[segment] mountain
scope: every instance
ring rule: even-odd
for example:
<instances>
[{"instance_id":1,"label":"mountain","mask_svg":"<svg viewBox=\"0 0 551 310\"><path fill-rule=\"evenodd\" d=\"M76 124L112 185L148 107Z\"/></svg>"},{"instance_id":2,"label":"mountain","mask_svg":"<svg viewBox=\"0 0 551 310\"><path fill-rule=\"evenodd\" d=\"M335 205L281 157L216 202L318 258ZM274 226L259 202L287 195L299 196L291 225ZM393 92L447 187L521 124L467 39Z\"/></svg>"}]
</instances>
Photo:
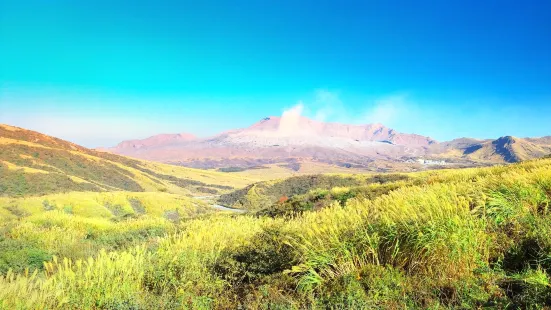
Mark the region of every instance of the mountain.
<instances>
[{"instance_id":1,"label":"mountain","mask_svg":"<svg viewBox=\"0 0 551 310\"><path fill-rule=\"evenodd\" d=\"M144 148L161 145L167 145L175 143L182 142L191 141L197 139L194 135L186 133L180 133L178 134L161 134L150 137L145 139L139 140L129 140L121 142L116 148L125 149L137 149Z\"/></svg>"},{"instance_id":2,"label":"mountain","mask_svg":"<svg viewBox=\"0 0 551 310\"><path fill-rule=\"evenodd\" d=\"M394 144L414 146L427 146L436 142L432 139L418 135L400 133L381 124L352 125L337 123L327 123L309 119L304 117L291 118L279 117L267 117L247 128L230 132L235 136L253 136L274 139L282 139L285 143L287 139L293 137L303 137L308 139L329 138L359 141L390 142ZM333 145L325 140L324 145ZM317 144L321 141L315 141Z\"/></svg>"},{"instance_id":3,"label":"mountain","mask_svg":"<svg viewBox=\"0 0 551 310\"><path fill-rule=\"evenodd\" d=\"M79 191L125 191L134 192L153 191L180 194L205 193L216 193L249 183L227 174L166 165L138 160L105 152L88 149L70 142L21 128L0 124L0 196L12 196L39 195L62 192ZM185 135L166 135L165 138L149 140L151 144L162 142L184 140L190 138Z\"/></svg>"},{"instance_id":4,"label":"mountain","mask_svg":"<svg viewBox=\"0 0 551 310\"><path fill-rule=\"evenodd\" d=\"M197 138L189 134L167 135L160 135L141 140L123 141L116 146L106 150L115 153L143 159L200 168L243 167L255 167L266 164L281 163L296 165L307 162L316 162L345 167L350 167L381 171L396 170L414 170L438 166L472 166L516 162L528 159L541 157L551 152L551 137L533 138L521 138L506 136L494 140L490 139L482 140L470 138L461 138L440 143L426 136L402 133L381 124L352 125L337 123L326 123L298 116L266 117L246 128L227 131L208 138Z\"/></svg>"},{"instance_id":5,"label":"mountain","mask_svg":"<svg viewBox=\"0 0 551 310\"><path fill-rule=\"evenodd\" d=\"M480 140L464 138L454 140L436 145L430 150L435 154L441 157L460 158L481 162L510 163L536 158L542 157L551 153L551 137L533 138L520 138L509 136L505 136L494 140Z\"/></svg>"},{"instance_id":6,"label":"mountain","mask_svg":"<svg viewBox=\"0 0 551 310\"><path fill-rule=\"evenodd\" d=\"M419 135L401 133L380 124L354 125L335 123L326 123L299 116L295 117L272 117L264 118L250 127L223 132L210 138L160 139L165 136L155 136L142 140L123 141L116 146L107 150L111 152L149 160L179 164L192 167L206 168L236 166L241 167L248 167L271 163L313 161L349 167L368 167L374 160L391 161L399 161L401 157L423 156L431 145L437 144L436 140Z\"/></svg>"}]
</instances>

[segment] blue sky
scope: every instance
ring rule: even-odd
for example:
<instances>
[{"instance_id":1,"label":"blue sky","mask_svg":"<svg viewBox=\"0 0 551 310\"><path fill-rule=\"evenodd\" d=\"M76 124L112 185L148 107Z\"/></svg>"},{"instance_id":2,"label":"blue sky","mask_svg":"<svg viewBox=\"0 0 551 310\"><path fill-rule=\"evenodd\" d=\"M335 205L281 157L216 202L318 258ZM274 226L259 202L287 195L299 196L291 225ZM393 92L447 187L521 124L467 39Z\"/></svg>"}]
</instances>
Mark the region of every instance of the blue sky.
<instances>
[{"instance_id":1,"label":"blue sky","mask_svg":"<svg viewBox=\"0 0 551 310\"><path fill-rule=\"evenodd\" d=\"M303 115L323 120L353 123L380 122L401 131L427 135L441 141L459 137L495 138L503 135L530 136L551 135L551 1L520 1L438 1L269 1L146 1L0 0L0 122L38 130L88 146L111 145L123 139L144 137L164 132L190 132L205 136L227 129L247 126L265 116L276 115L298 104L303 104Z\"/></svg>"}]
</instances>

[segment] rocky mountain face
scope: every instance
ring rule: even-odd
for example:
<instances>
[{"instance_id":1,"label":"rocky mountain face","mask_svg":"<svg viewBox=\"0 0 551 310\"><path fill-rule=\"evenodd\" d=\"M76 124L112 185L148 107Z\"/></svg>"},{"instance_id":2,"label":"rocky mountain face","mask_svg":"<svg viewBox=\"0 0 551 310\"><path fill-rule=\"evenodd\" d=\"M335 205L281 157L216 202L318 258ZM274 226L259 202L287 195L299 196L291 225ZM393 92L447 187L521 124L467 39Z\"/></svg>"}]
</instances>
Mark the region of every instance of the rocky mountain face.
<instances>
[{"instance_id":1,"label":"rocky mountain face","mask_svg":"<svg viewBox=\"0 0 551 310\"><path fill-rule=\"evenodd\" d=\"M207 138L197 138L190 134L159 135L140 140L124 141L106 151L138 158L201 168L234 167L250 167L270 163L306 161L316 161L348 167L369 168L374 162L423 164L427 163L472 165L509 162L513 162L542 156L551 152L551 139L545 138L524 139L509 137L503 137L496 140L482 140L463 138L440 143L428 137L415 134L400 133L381 124L352 125L348 124L320 122L300 116L292 117L267 117L247 128L232 130Z\"/></svg>"},{"instance_id":2,"label":"rocky mountain face","mask_svg":"<svg viewBox=\"0 0 551 310\"><path fill-rule=\"evenodd\" d=\"M425 154L428 147L438 142L432 139L418 135L401 133L380 124L354 125L321 122L302 117L291 118L267 117L249 127L225 132L208 138L195 138L188 134L154 136L143 140L134 140L121 142L116 146L107 150L114 153L150 160L182 164L188 166L206 168L232 166L252 166L261 164L305 160L311 160L341 165L364 166L376 159L395 160L403 156L419 156Z\"/></svg>"},{"instance_id":3,"label":"rocky mountain face","mask_svg":"<svg viewBox=\"0 0 551 310\"><path fill-rule=\"evenodd\" d=\"M317 145L321 142L315 139L337 139L357 141L386 142L392 144L414 146L427 146L437 142L427 137L413 134L403 134L379 124L353 125L337 123L327 123L314 120L303 117L292 118L268 117L247 128L230 132L234 137L241 136L252 136L258 139L283 140L301 137L307 139L313 139ZM326 145L333 146L329 143L321 143Z\"/></svg>"}]
</instances>

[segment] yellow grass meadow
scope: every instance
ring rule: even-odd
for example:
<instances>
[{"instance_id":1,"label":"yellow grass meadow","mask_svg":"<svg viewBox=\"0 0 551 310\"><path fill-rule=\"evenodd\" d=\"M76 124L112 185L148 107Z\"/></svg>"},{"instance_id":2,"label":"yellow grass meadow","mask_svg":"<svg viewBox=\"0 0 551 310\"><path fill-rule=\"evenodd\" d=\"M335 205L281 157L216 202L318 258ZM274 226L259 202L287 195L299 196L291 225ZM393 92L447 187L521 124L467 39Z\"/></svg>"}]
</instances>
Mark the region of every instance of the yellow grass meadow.
<instances>
[{"instance_id":1,"label":"yellow grass meadow","mask_svg":"<svg viewBox=\"0 0 551 310\"><path fill-rule=\"evenodd\" d=\"M313 208L291 213L201 214L196 200L167 193L73 193L2 200L2 205L16 204L25 215L2 223L2 247L11 249L16 258L4 257L3 262L12 264L0 278L0 308L5 309L205 309L226 309L243 307L249 309L316 309L419 308L444 309L494 307L543 308L550 296L551 221L549 206L551 199L551 160L536 160L513 165L471 169L434 171L409 174L409 178L355 187L335 187L328 191L312 189L301 198L306 205L323 196L327 203ZM189 216L173 220L164 213L177 207L188 210ZM295 198L276 202L271 208L291 207ZM46 198L56 208L46 211L43 202ZM72 203L74 208L71 214L60 207ZM133 197L141 202L143 210L130 203ZM368 181L371 176L355 176ZM27 262L26 266L15 264L21 261Z\"/></svg>"}]
</instances>

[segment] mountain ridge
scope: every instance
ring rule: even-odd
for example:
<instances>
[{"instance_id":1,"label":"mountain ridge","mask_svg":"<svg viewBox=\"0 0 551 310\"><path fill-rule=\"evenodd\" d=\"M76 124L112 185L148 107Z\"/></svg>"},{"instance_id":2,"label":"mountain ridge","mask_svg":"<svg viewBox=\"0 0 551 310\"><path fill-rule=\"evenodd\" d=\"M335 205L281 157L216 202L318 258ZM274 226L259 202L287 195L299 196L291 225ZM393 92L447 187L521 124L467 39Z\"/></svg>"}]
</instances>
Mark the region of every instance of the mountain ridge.
<instances>
[{"instance_id":1,"label":"mountain ridge","mask_svg":"<svg viewBox=\"0 0 551 310\"><path fill-rule=\"evenodd\" d=\"M434 158L435 162L476 166L494 163L509 163L542 156L551 151L551 138L513 138L501 137L495 140L489 139L484 140L464 137L449 141L439 142L429 137L416 134L402 133L378 123L358 125L316 121L299 115L291 116L267 116L247 127L225 131L207 138L198 138L188 134L186 139L163 139L165 135L153 136L147 139L123 141L116 146L106 150L114 153L150 160L201 168L215 168L231 166L251 166L277 162L315 161L350 167L360 167L369 168L374 162L397 163L409 163L421 160Z\"/></svg>"}]
</instances>

